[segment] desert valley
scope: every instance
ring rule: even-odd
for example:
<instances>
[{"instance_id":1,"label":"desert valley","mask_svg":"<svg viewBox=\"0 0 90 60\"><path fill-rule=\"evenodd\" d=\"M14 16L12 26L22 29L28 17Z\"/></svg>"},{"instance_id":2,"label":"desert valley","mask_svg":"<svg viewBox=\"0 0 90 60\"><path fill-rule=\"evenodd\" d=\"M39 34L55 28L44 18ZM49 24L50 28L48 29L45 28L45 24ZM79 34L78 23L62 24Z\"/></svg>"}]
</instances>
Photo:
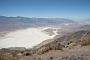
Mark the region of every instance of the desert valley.
<instances>
[{"instance_id":1,"label":"desert valley","mask_svg":"<svg viewBox=\"0 0 90 60\"><path fill-rule=\"evenodd\" d=\"M89 47L90 41L90 27L89 22L85 21L81 23L69 19L59 18L34 18L18 17L2 17L1 15L0 19L0 23L4 23L0 25L2 29L0 31L0 59L17 60L71 60L89 60L90 54L89 52L90 46ZM9 57L4 57L4 56L8 56ZM3 26L5 27L2 27Z\"/></svg>"}]
</instances>

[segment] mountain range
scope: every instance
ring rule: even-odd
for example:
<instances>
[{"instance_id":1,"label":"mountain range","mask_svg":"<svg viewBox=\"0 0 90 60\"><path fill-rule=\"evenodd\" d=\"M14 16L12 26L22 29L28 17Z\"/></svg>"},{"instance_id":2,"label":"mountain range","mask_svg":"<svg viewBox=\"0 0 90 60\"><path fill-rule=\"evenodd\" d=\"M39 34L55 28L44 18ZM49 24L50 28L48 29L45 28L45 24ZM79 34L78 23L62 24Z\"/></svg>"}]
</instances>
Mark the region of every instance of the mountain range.
<instances>
[{"instance_id":1,"label":"mountain range","mask_svg":"<svg viewBox=\"0 0 90 60\"><path fill-rule=\"evenodd\" d=\"M56 25L65 24L68 23L66 24L70 23L74 23L76 22L70 19L60 18L34 18L20 17L21 16L17 17L12 17L0 16L0 31L9 30L13 30L26 28L33 27L38 27L47 26Z\"/></svg>"}]
</instances>

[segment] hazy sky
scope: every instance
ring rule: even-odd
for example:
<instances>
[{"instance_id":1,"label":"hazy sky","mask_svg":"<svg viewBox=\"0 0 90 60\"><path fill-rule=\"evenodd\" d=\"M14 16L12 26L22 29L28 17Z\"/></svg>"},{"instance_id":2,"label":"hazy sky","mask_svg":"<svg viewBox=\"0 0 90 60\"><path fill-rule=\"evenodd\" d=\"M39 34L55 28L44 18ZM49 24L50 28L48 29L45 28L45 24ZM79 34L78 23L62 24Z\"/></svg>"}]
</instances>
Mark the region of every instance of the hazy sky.
<instances>
[{"instance_id":1,"label":"hazy sky","mask_svg":"<svg viewBox=\"0 0 90 60\"><path fill-rule=\"evenodd\" d=\"M32 17L59 17L62 18L60 17L65 18L80 19L83 19L90 18L90 0L0 0L0 15L3 16L1 15L6 16L17 16Z\"/></svg>"}]
</instances>

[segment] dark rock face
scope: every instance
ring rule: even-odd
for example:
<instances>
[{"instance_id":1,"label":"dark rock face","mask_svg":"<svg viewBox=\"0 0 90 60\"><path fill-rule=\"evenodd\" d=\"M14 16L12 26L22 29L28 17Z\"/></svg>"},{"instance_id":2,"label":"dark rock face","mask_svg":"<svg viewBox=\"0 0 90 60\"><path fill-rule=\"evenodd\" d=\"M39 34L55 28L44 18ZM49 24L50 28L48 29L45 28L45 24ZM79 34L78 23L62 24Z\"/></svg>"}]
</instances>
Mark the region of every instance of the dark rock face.
<instances>
[{"instance_id":1,"label":"dark rock face","mask_svg":"<svg viewBox=\"0 0 90 60\"><path fill-rule=\"evenodd\" d=\"M26 53L23 55L27 56L31 56L32 54L30 53Z\"/></svg>"}]
</instances>

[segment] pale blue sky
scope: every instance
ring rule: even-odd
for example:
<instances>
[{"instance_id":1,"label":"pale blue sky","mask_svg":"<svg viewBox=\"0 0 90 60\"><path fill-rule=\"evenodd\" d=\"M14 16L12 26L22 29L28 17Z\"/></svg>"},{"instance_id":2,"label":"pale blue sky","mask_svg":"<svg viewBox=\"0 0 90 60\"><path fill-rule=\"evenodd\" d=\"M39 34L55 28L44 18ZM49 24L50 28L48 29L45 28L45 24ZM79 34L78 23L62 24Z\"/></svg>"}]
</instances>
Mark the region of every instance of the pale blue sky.
<instances>
[{"instance_id":1,"label":"pale blue sky","mask_svg":"<svg viewBox=\"0 0 90 60\"><path fill-rule=\"evenodd\" d=\"M57 18L55 17L62 18L69 18L78 20L81 19L85 19L90 18L90 0L0 0L0 16L16 16L31 17L44 17Z\"/></svg>"}]
</instances>

